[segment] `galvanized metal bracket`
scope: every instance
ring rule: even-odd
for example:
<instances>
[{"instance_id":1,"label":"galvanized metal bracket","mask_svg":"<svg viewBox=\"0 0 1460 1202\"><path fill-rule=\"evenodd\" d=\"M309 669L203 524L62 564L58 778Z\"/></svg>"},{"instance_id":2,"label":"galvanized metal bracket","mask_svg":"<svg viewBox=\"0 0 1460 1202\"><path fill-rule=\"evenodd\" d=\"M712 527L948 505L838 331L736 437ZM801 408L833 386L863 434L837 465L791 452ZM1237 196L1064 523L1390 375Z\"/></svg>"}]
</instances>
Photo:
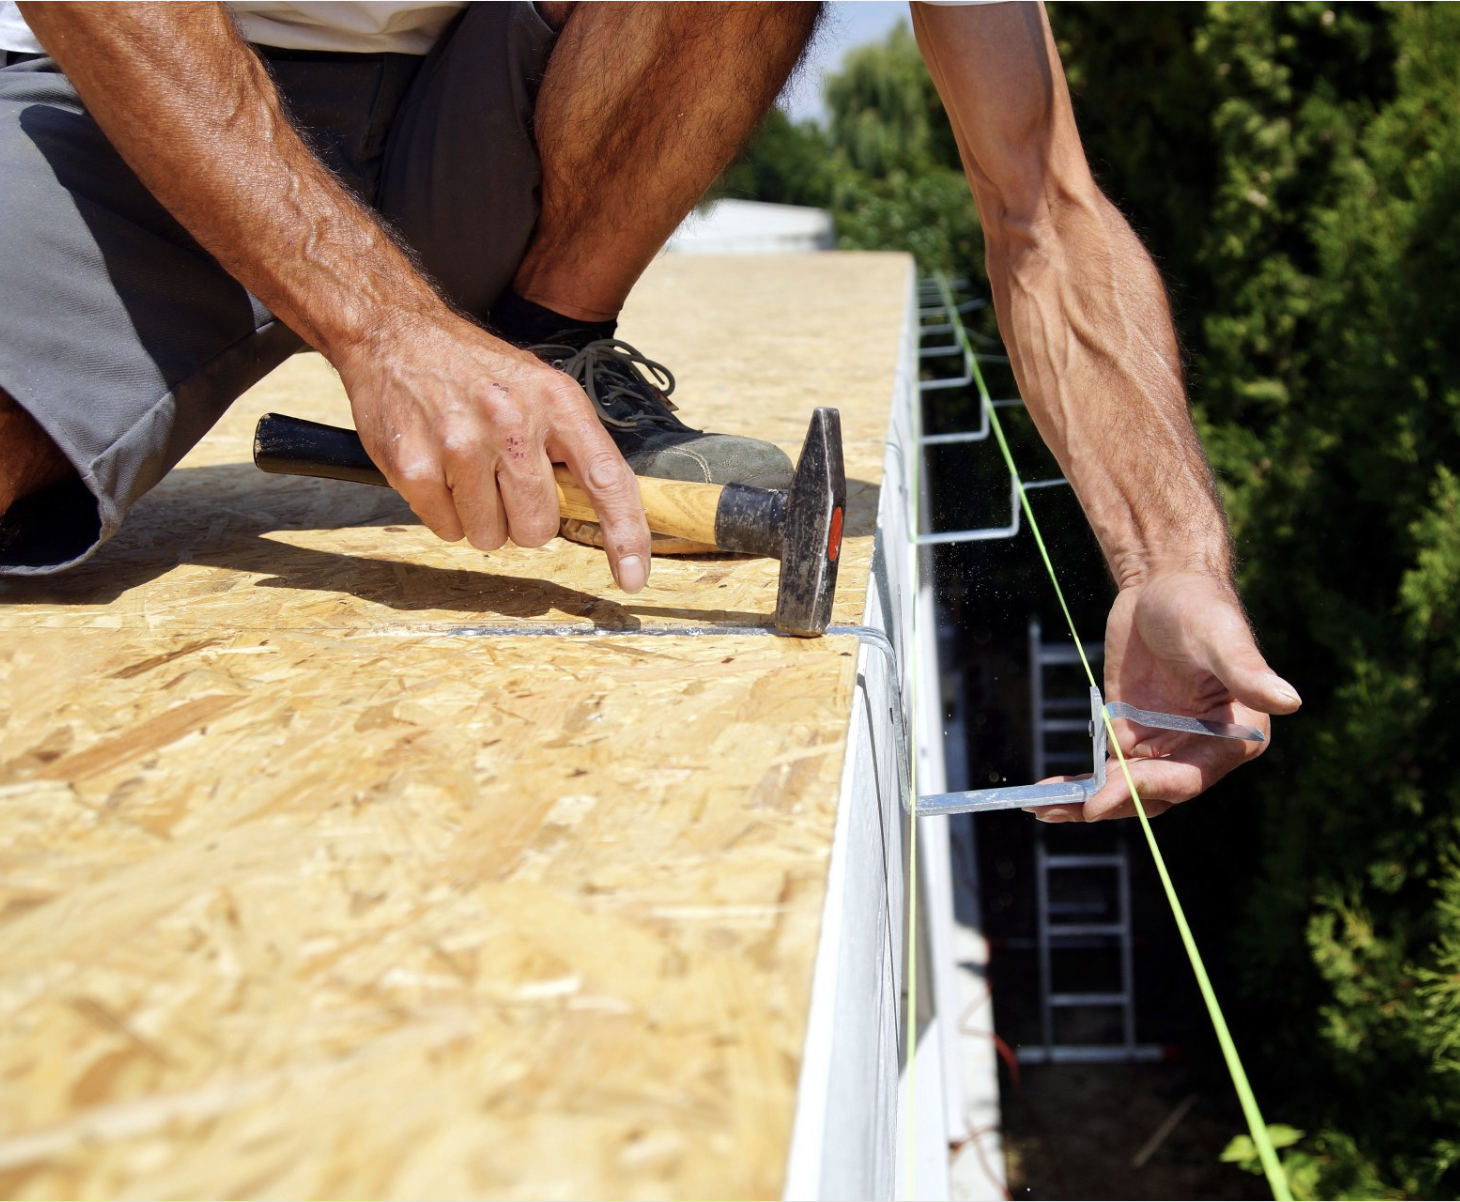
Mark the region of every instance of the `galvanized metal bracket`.
<instances>
[{"instance_id":1,"label":"galvanized metal bracket","mask_svg":"<svg viewBox=\"0 0 1460 1202\"><path fill-rule=\"evenodd\" d=\"M915 810L918 817L1029 808L1061 804L1082 805L1102 788L1106 782L1107 744L1106 712L1113 719L1127 719L1148 727L1204 736L1263 742L1266 736L1257 728L1141 709L1122 702L1103 703L1101 691L1094 686L1090 690L1090 735L1092 743L1092 775L1087 779L918 796Z\"/></svg>"}]
</instances>

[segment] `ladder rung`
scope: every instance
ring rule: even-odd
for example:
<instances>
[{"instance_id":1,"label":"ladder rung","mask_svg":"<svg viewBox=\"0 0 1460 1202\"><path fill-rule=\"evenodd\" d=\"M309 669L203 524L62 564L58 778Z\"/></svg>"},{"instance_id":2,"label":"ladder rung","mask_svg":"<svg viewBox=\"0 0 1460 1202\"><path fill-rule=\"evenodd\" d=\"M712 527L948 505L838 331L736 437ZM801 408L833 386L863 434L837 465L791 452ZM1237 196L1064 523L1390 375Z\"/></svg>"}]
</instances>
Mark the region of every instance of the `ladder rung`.
<instances>
[{"instance_id":1,"label":"ladder rung","mask_svg":"<svg viewBox=\"0 0 1460 1202\"><path fill-rule=\"evenodd\" d=\"M1077 951L1085 951L1100 952L1108 956L1117 954L1124 955L1124 949L1122 945L1113 942L1110 937L1100 936L1081 937L1071 936L1057 940L1046 937L1046 948L1051 955Z\"/></svg>"},{"instance_id":2,"label":"ladder rung","mask_svg":"<svg viewBox=\"0 0 1460 1202\"><path fill-rule=\"evenodd\" d=\"M1100 935L1115 936L1126 934L1128 928L1123 923L1075 923L1073 924L1050 924L1046 929L1051 938Z\"/></svg>"},{"instance_id":3,"label":"ladder rung","mask_svg":"<svg viewBox=\"0 0 1460 1202\"><path fill-rule=\"evenodd\" d=\"M1046 907L1049 914L1065 914L1086 915L1104 912L1108 907L1102 902L1051 902Z\"/></svg>"},{"instance_id":4,"label":"ladder rung","mask_svg":"<svg viewBox=\"0 0 1460 1202\"><path fill-rule=\"evenodd\" d=\"M1130 1062L1156 1062L1171 1058L1173 1050L1159 1045L1139 1044L1131 1045L1113 1044L1109 1045L1054 1045L1047 1048L1040 1045L1022 1046L1017 1049L1018 1060L1022 1063L1075 1063L1084 1064Z\"/></svg>"},{"instance_id":5,"label":"ladder rung","mask_svg":"<svg viewBox=\"0 0 1460 1202\"><path fill-rule=\"evenodd\" d=\"M1070 644L1040 645L1038 652L1038 664L1043 665L1063 665L1081 663L1081 658L1077 649ZM1103 656L1103 644L1086 645L1086 659L1097 660Z\"/></svg>"},{"instance_id":6,"label":"ladder rung","mask_svg":"<svg viewBox=\"0 0 1460 1202\"><path fill-rule=\"evenodd\" d=\"M1095 993L1056 993L1049 995L1047 1001L1050 1006L1067 1007L1090 1006L1126 1006L1130 1004L1131 999L1129 994L1123 992L1113 993Z\"/></svg>"},{"instance_id":7,"label":"ladder rung","mask_svg":"<svg viewBox=\"0 0 1460 1202\"><path fill-rule=\"evenodd\" d=\"M1068 869L1098 867L1119 867L1127 862L1126 856L1118 854L1047 854L1044 858L1044 863L1047 868L1058 869Z\"/></svg>"}]
</instances>

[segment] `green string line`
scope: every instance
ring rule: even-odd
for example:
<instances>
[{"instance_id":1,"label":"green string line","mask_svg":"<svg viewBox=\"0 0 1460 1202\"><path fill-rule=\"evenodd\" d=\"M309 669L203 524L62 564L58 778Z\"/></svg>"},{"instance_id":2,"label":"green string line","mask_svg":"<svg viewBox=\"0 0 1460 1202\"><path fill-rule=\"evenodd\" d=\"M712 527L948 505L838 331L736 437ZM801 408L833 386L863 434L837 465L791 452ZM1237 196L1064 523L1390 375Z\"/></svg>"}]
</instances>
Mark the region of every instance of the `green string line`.
<instances>
[{"instance_id":1,"label":"green string line","mask_svg":"<svg viewBox=\"0 0 1460 1202\"><path fill-rule=\"evenodd\" d=\"M1103 712L1109 746L1114 747L1148 845L1236 1091L1254 1143L1276 1202L1292 1202L1292 1195L1286 1175L1273 1146L1257 1102L1155 837L1148 817L1115 734L1107 708ZM946 277L940 274L936 280L948 306L964 352L1017 494L1092 688L1098 686L1071 616L1050 557L979 366L977 355L954 304Z\"/></svg>"}]
</instances>

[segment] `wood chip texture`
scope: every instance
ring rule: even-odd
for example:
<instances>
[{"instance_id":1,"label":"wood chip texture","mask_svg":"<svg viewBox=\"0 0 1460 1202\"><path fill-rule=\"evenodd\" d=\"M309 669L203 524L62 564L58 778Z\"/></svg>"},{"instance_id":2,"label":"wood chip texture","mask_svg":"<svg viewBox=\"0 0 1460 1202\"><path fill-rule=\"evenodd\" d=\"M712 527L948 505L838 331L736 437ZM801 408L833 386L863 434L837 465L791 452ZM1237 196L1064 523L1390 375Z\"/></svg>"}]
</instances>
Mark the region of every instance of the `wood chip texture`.
<instances>
[{"instance_id":1,"label":"wood chip texture","mask_svg":"<svg viewBox=\"0 0 1460 1202\"><path fill-rule=\"evenodd\" d=\"M269 409L348 425L349 407L329 367L312 354L291 361L244 397L91 563L61 578L0 585L0 1192L5 1197L766 1197L782 1191L855 677L856 640L650 634L683 627L770 628L777 583L774 561L731 557L656 560L650 587L633 598L615 591L601 552L564 542L487 554L434 540L393 493L364 486L262 475L249 462L253 423ZM693 425L772 438L794 456L814 405L842 410L851 504L834 622L857 623L864 612L899 335L911 266L903 256L829 254L796 258L660 259L642 282L622 323L623 337L676 372L681 415ZM494 637L505 627L597 633Z\"/></svg>"}]
</instances>

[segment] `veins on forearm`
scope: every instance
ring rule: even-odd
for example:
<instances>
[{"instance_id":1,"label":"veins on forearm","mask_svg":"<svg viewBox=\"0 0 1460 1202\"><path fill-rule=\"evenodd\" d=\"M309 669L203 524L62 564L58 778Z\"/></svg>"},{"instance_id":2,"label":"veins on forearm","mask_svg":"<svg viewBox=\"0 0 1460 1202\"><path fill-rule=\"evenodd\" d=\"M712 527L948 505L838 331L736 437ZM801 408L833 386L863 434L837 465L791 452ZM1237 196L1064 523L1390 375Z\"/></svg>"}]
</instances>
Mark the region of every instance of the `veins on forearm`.
<instances>
[{"instance_id":1,"label":"veins on forearm","mask_svg":"<svg viewBox=\"0 0 1460 1202\"><path fill-rule=\"evenodd\" d=\"M1179 561L1225 577L1230 569L1229 535L1212 475L1189 415L1182 382L1179 353L1159 276L1140 244L1111 205L1103 199L1072 198L1050 206L1044 226L1006 221L989 241L990 276L995 280L996 305L1021 387L1040 432L1065 469L1091 519L1118 582L1131 583L1157 562Z\"/></svg>"},{"instance_id":2,"label":"veins on forearm","mask_svg":"<svg viewBox=\"0 0 1460 1202\"><path fill-rule=\"evenodd\" d=\"M33 28L68 75L104 132L157 199L229 272L307 340L332 357L370 334L383 307L440 305L432 289L376 217L324 166L292 124L265 65L239 35L224 10L215 5L107 6L99 13L84 5L26 6Z\"/></svg>"}]
</instances>

